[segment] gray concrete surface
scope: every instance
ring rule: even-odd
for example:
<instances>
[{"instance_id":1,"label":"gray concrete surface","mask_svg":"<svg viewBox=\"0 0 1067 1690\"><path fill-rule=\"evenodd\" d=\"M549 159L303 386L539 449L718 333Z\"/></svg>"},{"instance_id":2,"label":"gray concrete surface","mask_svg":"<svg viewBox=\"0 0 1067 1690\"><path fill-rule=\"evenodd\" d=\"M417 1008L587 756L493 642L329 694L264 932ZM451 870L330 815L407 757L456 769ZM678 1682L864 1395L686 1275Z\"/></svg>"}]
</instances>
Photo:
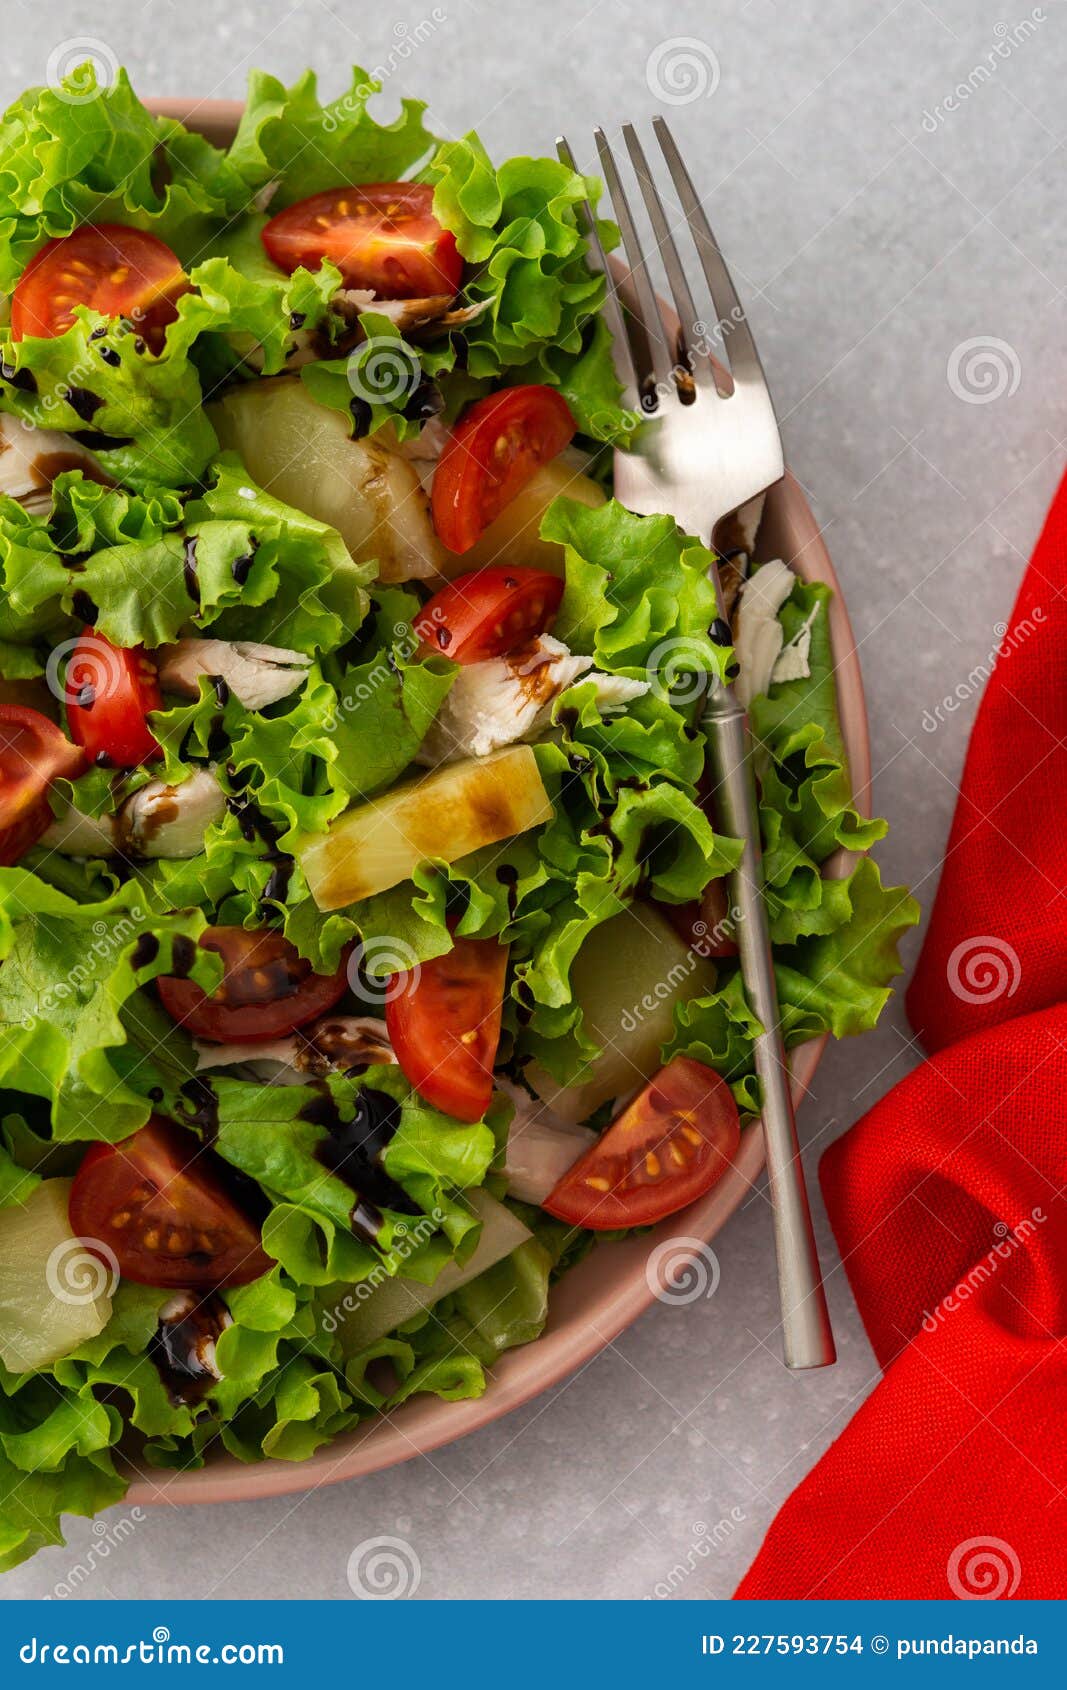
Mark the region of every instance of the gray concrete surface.
<instances>
[{"instance_id":1,"label":"gray concrete surface","mask_svg":"<svg viewBox=\"0 0 1067 1690\"><path fill-rule=\"evenodd\" d=\"M238 96L252 64L288 77L310 61L332 89L352 58L391 69L387 94L423 93L442 132L478 127L494 154L549 149L564 123L587 156L586 126L670 111L744 291L785 422L788 456L819 510L860 640L870 708L877 806L893 823L881 860L891 880L907 880L930 903L976 697L965 678L992 650L1063 462L1067 401L1066 225L1063 214L1065 24L1062 0L1031 10L1019 0L727 0L714 8L691 0L444 0L440 7L239 0L110 0L108 6L3 0L2 94L12 97L84 36L128 65L143 93ZM79 1587L86 1597L351 1598L345 1563L356 1544L383 1534L404 1538L419 1558L423 1597L639 1597L655 1594L677 1562L697 1568L675 1588L678 1599L729 1595L782 1500L872 1387L877 1373L821 1214L820 1231L841 1355L834 1371L790 1378L766 1338L776 1322L769 1211L757 1194L720 1237L721 1285L713 1301L650 1312L570 1384L465 1442L371 1479L307 1495L211 1510L153 1510ZM899 1002L873 1036L833 1049L823 1064L801 1122L812 1175L822 1148L915 1063ZM3 1595L49 1595L87 1556L93 1529L74 1521L68 1549L53 1549L5 1580ZM965 698L939 722L935 706L959 685ZM716 1548L690 1556L705 1527Z\"/></svg>"}]
</instances>

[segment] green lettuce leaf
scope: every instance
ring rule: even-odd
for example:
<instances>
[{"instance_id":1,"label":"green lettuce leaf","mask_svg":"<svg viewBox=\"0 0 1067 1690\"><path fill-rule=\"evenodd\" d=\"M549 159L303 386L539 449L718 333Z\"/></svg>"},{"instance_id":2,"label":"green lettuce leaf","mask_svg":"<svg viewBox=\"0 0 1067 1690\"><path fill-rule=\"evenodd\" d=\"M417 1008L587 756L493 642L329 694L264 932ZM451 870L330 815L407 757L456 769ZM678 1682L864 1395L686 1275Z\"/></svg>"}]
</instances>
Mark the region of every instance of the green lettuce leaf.
<instances>
[{"instance_id":1,"label":"green lettuce leaf","mask_svg":"<svg viewBox=\"0 0 1067 1690\"><path fill-rule=\"evenodd\" d=\"M382 124L369 114L366 103L382 87L366 71L354 66L350 89L331 102L319 102L315 72L307 71L288 88L275 77L261 71L251 72L245 109L226 161L242 179L250 196L274 181L279 184L270 206L273 212L315 193L346 183L387 182L408 178L436 144L423 122L425 102L404 98L400 115L391 123Z\"/></svg>"},{"instance_id":2,"label":"green lettuce leaf","mask_svg":"<svg viewBox=\"0 0 1067 1690\"><path fill-rule=\"evenodd\" d=\"M310 653L334 649L358 630L366 611L370 566L356 565L335 530L272 497L250 481L236 457L226 453L212 467L205 491L184 503L171 493L138 494L102 487L74 470L60 475L53 486L50 512L30 517L13 499L0 498L0 580L9 636L40 648L43 635L55 642L82 629L87 602L95 609L94 628L115 645L160 647L188 633L257 640Z\"/></svg>"},{"instance_id":3,"label":"green lettuce leaf","mask_svg":"<svg viewBox=\"0 0 1067 1690\"><path fill-rule=\"evenodd\" d=\"M148 1095L169 1065L186 1077L193 1071L187 1040L139 987L172 968L175 943L194 942L206 924L200 912L161 913L148 908L136 883L120 887L102 902L80 904L22 867L0 869L0 1084L49 1100L53 1135L57 1140L120 1140L145 1122L152 1108ZM193 953L192 977L210 991L220 975L218 960L198 950ZM136 954L137 939L150 931L159 943L156 954L144 962Z\"/></svg>"},{"instance_id":4,"label":"green lettuce leaf","mask_svg":"<svg viewBox=\"0 0 1067 1690\"><path fill-rule=\"evenodd\" d=\"M86 63L66 78L60 88L32 87L8 108L0 125L0 291L9 292L32 255L48 239L68 234L81 223L113 221L149 231L166 242L186 265L194 261L214 228L244 206L247 191L241 177L218 148L172 119L151 116L133 93L125 70L118 70L111 86L99 86L93 65Z\"/></svg>"}]
</instances>

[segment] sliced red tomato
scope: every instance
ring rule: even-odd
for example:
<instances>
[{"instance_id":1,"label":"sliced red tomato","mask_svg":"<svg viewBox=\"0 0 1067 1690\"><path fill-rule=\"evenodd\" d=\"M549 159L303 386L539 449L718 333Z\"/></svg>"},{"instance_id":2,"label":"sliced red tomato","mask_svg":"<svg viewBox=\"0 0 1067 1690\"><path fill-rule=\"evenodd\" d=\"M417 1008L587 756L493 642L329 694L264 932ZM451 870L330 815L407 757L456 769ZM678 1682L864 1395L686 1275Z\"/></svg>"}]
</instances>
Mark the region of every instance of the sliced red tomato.
<instances>
[{"instance_id":1,"label":"sliced red tomato","mask_svg":"<svg viewBox=\"0 0 1067 1690\"><path fill-rule=\"evenodd\" d=\"M554 389L541 384L505 389L476 402L462 415L440 455L432 483L431 506L434 528L445 546L454 553L467 552L541 465L555 458L572 440L577 426L563 397Z\"/></svg>"},{"instance_id":2,"label":"sliced red tomato","mask_svg":"<svg viewBox=\"0 0 1067 1690\"><path fill-rule=\"evenodd\" d=\"M680 935L698 955L715 958L734 956L738 953L730 904L728 881L718 877L706 886L699 900L681 905L657 904Z\"/></svg>"},{"instance_id":3,"label":"sliced red tomato","mask_svg":"<svg viewBox=\"0 0 1067 1690\"><path fill-rule=\"evenodd\" d=\"M72 736L93 761L99 759L117 767L129 768L161 756L161 748L147 724L148 712L162 708L162 697L155 668L141 648L117 648L89 627L84 630L68 662L65 680L67 715Z\"/></svg>"},{"instance_id":4,"label":"sliced red tomato","mask_svg":"<svg viewBox=\"0 0 1067 1690\"><path fill-rule=\"evenodd\" d=\"M339 186L301 200L272 217L262 231L262 242L271 260L290 274L301 266L314 271L327 259L337 266L347 287L372 289L380 298L421 298L446 294L451 297L458 291L464 267L453 236L433 216L433 189L427 186L402 182Z\"/></svg>"},{"instance_id":5,"label":"sliced red tomato","mask_svg":"<svg viewBox=\"0 0 1067 1690\"><path fill-rule=\"evenodd\" d=\"M463 665L512 652L552 625L563 594L564 580L544 570L492 566L460 575L430 598L412 627L425 648Z\"/></svg>"},{"instance_id":6,"label":"sliced red tomato","mask_svg":"<svg viewBox=\"0 0 1067 1690\"><path fill-rule=\"evenodd\" d=\"M199 946L222 956L225 972L221 984L209 995L193 981L175 976L161 976L157 981L160 998L169 1015L193 1036L217 1042L255 1043L284 1036L335 1006L347 986L346 960L330 975L316 974L288 940L274 930L249 931L232 925L208 928L200 937Z\"/></svg>"},{"instance_id":7,"label":"sliced red tomato","mask_svg":"<svg viewBox=\"0 0 1067 1690\"><path fill-rule=\"evenodd\" d=\"M190 287L176 254L157 236L116 223L83 226L69 235L50 240L36 253L17 283L11 302L11 335L16 342L26 336L50 338L63 334L74 323L74 307L84 304L109 318L127 318L154 352L162 349L166 326L177 317L176 299Z\"/></svg>"},{"instance_id":8,"label":"sliced red tomato","mask_svg":"<svg viewBox=\"0 0 1067 1690\"><path fill-rule=\"evenodd\" d=\"M84 753L67 739L57 725L32 707L3 704L0 708L0 866L12 865L41 838L52 820L46 794L51 781L60 776L74 776L85 767Z\"/></svg>"},{"instance_id":9,"label":"sliced red tomato","mask_svg":"<svg viewBox=\"0 0 1067 1690\"><path fill-rule=\"evenodd\" d=\"M736 1153L740 1139L738 1111L730 1089L715 1071L691 1058L679 1056L662 1068L606 1130L603 1135L565 1174L542 1205L548 1213L572 1225L597 1230L654 1224L704 1195L726 1171Z\"/></svg>"},{"instance_id":10,"label":"sliced red tomato","mask_svg":"<svg viewBox=\"0 0 1067 1690\"><path fill-rule=\"evenodd\" d=\"M462 1121L480 1121L492 1098L493 1066L500 1035L508 949L492 939L457 938L450 952L424 963L407 974L393 976L387 987L385 1017L393 1051L406 1078L427 1102Z\"/></svg>"},{"instance_id":11,"label":"sliced red tomato","mask_svg":"<svg viewBox=\"0 0 1067 1690\"><path fill-rule=\"evenodd\" d=\"M99 1243L112 1252L123 1278L156 1287L200 1288L247 1284L275 1266L261 1247L260 1228L233 1196L227 1166L190 1131L155 1115L147 1125L116 1145L95 1144L87 1151L73 1182L69 1206L70 1228L88 1244Z\"/></svg>"}]
</instances>

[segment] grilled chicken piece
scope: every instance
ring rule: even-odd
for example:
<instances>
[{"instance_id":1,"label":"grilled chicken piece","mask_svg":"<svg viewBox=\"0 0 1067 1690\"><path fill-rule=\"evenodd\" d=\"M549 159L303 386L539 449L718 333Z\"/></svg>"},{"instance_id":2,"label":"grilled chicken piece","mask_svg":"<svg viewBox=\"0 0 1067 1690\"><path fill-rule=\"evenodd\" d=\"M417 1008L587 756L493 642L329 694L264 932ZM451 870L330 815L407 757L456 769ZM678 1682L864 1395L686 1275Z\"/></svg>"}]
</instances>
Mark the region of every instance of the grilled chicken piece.
<instances>
[{"instance_id":1,"label":"grilled chicken piece","mask_svg":"<svg viewBox=\"0 0 1067 1690\"><path fill-rule=\"evenodd\" d=\"M192 698L198 697L198 684L201 677L222 681L230 693L249 709L261 709L289 695L303 684L311 664L310 658L298 652L254 642L185 638L152 654L163 690Z\"/></svg>"},{"instance_id":2,"label":"grilled chicken piece","mask_svg":"<svg viewBox=\"0 0 1067 1690\"><path fill-rule=\"evenodd\" d=\"M591 657L576 655L551 635L542 635L516 653L462 666L416 758L428 767L469 757L485 757L498 748L533 737L548 724L551 705L563 691L580 679L595 683L597 707L603 711L618 709L649 690L649 683L593 671Z\"/></svg>"},{"instance_id":3,"label":"grilled chicken piece","mask_svg":"<svg viewBox=\"0 0 1067 1690\"><path fill-rule=\"evenodd\" d=\"M504 1170L510 1195L522 1201L541 1204L572 1165L596 1140L597 1134L590 1129L561 1122L545 1104L505 1078L497 1076L494 1083L514 1103L514 1113L509 1129Z\"/></svg>"},{"instance_id":4,"label":"grilled chicken piece","mask_svg":"<svg viewBox=\"0 0 1067 1690\"><path fill-rule=\"evenodd\" d=\"M120 854L135 859L193 858L203 852L206 828L225 813L226 797L213 774L200 768L183 782L173 786L154 779L129 797L115 816L90 817L69 805L51 824L41 843L66 855L91 858Z\"/></svg>"},{"instance_id":5,"label":"grilled chicken piece","mask_svg":"<svg viewBox=\"0 0 1067 1690\"><path fill-rule=\"evenodd\" d=\"M181 784L170 785L158 780L150 782L131 796L120 810L117 820L122 849L130 856L151 859L195 857L203 851L206 828L224 814L227 802L221 787L210 771L199 769Z\"/></svg>"},{"instance_id":6,"label":"grilled chicken piece","mask_svg":"<svg viewBox=\"0 0 1067 1690\"><path fill-rule=\"evenodd\" d=\"M56 430L26 428L20 420L10 414L0 414L0 493L8 494L34 513L49 511L52 483L60 473L79 468L89 478L111 485L109 478L104 475L92 453L66 433Z\"/></svg>"}]
</instances>

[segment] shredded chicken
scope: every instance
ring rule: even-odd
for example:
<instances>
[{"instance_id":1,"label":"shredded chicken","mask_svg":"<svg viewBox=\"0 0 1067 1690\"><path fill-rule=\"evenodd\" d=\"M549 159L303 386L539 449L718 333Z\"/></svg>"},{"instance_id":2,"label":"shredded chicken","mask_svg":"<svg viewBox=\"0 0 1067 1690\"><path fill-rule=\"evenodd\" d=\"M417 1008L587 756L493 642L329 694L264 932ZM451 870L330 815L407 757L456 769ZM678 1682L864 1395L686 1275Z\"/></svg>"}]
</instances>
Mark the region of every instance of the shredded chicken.
<instances>
[{"instance_id":1,"label":"shredded chicken","mask_svg":"<svg viewBox=\"0 0 1067 1690\"><path fill-rule=\"evenodd\" d=\"M494 1083L514 1104L514 1112L509 1129L504 1170L510 1195L522 1201L540 1204L577 1159L596 1141L597 1134L587 1128L562 1123L545 1104L505 1078L497 1076Z\"/></svg>"},{"instance_id":2,"label":"shredded chicken","mask_svg":"<svg viewBox=\"0 0 1067 1690\"><path fill-rule=\"evenodd\" d=\"M228 691L249 709L261 709L291 694L303 684L311 664L310 658L298 652L253 642L187 638L152 654L163 690L194 698L198 696L198 684L201 677L223 682Z\"/></svg>"},{"instance_id":3,"label":"shredded chicken","mask_svg":"<svg viewBox=\"0 0 1067 1690\"><path fill-rule=\"evenodd\" d=\"M462 666L416 758L427 767L465 758L487 756L494 750L534 736L548 725L551 706L560 694L580 679L594 682L597 707L605 712L622 707L649 690L649 683L601 673L592 669L592 658L571 653L567 647L549 635L543 635L511 655Z\"/></svg>"},{"instance_id":4,"label":"shredded chicken","mask_svg":"<svg viewBox=\"0 0 1067 1690\"><path fill-rule=\"evenodd\" d=\"M810 672L809 657L812 625L818 610L818 604L787 645L778 614L796 586L797 577L781 559L763 564L746 582L742 589L734 619L735 650L740 672L736 685L738 696L746 706L758 695L767 691L773 682L806 677Z\"/></svg>"},{"instance_id":5,"label":"shredded chicken","mask_svg":"<svg viewBox=\"0 0 1067 1690\"><path fill-rule=\"evenodd\" d=\"M0 493L8 494L34 513L49 510L52 483L60 473L79 468L90 478L110 483L100 470L92 453L66 433L56 430L27 428L14 416L0 413Z\"/></svg>"}]
</instances>

